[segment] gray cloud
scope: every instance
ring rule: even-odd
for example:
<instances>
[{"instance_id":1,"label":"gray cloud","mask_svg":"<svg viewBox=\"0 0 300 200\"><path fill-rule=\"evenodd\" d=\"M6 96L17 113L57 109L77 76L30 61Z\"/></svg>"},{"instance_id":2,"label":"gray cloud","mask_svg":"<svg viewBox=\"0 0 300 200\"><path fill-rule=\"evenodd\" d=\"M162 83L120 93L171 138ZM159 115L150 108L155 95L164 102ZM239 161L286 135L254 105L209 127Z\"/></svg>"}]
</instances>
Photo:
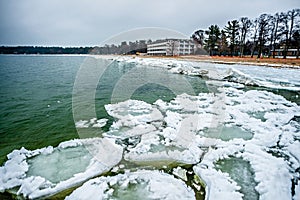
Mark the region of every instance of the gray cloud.
<instances>
[{"instance_id":1,"label":"gray cloud","mask_svg":"<svg viewBox=\"0 0 300 200\"><path fill-rule=\"evenodd\" d=\"M262 13L273 13L299 7L299 0L247 0L243 1L237 0L232 0L228 1L220 0L211 1L205 0L153 0L151 1L133 0L44 0L0 0L0 45L44 45L53 46L57 45L70 46L85 46L102 44L100 43L110 37L121 32L141 27L158 27L176 30L190 36L194 30L201 28L206 28L211 24L218 24L222 27L229 20L245 16L253 18L258 16Z\"/></svg>"}]
</instances>

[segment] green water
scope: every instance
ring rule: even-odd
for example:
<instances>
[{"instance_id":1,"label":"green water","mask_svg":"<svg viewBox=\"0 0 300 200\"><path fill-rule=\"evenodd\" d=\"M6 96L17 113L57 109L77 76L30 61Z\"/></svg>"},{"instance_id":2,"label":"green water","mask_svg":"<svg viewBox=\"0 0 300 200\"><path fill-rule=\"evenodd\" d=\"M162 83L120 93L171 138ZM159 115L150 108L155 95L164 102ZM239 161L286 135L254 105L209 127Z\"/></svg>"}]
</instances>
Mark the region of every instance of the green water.
<instances>
[{"instance_id":1,"label":"green water","mask_svg":"<svg viewBox=\"0 0 300 200\"><path fill-rule=\"evenodd\" d=\"M1 137L0 148L0 163L3 163L6 155L14 149L18 149L23 146L29 149L34 149L57 144L63 141L78 137L76 131L72 115L72 88L76 73L85 57L25 56L0 56L0 133Z\"/></svg>"}]
</instances>

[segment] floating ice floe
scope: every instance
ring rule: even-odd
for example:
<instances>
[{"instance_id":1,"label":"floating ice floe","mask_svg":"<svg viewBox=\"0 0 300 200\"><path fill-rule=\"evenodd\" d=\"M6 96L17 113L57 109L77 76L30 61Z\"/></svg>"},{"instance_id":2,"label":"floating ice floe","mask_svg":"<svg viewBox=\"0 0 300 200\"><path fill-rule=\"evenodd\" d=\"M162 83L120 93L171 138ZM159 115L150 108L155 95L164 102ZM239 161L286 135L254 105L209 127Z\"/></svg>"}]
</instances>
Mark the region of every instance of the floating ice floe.
<instances>
[{"instance_id":1,"label":"floating ice floe","mask_svg":"<svg viewBox=\"0 0 300 200\"><path fill-rule=\"evenodd\" d=\"M196 97L185 94L179 95L173 100L169 102L158 100L152 105L143 103L142 115L148 115L154 108L159 110L163 117L155 118L163 125L152 131L141 133L139 141L124 154L125 160L138 163L151 162L176 162L190 164L200 163L193 169L203 179L207 187L207 198L216 199L227 197L233 199L242 199L243 195L240 191L240 186L226 174L216 170L215 162L221 159L225 159L231 156L240 158L249 162L254 172L254 179L257 183L255 189L262 199L270 199L278 196L284 199L292 199L291 182L293 176L298 176L296 170L299 165L298 143L294 138L299 136L299 130L292 123L294 117L299 115L300 109L298 105L270 92L252 90L245 92L230 87L223 88L221 94L200 94ZM290 166L283 158L273 156L267 150L279 144L283 144L287 155L294 164ZM131 115L132 122L125 122L116 127L122 130L122 125L129 126L141 126L148 127L154 120L141 120L140 114ZM130 101L132 107L139 107L140 102ZM208 152L204 154L202 147L208 147ZM115 110L121 111L116 104Z\"/></svg>"},{"instance_id":2,"label":"floating ice floe","mask_svg":"<svg viewBox=\"0 0 300 200\"><path fill-rule=\"evenodd\" d=\"M162 116L160 112L156 108L145 102L137 100L127 100L129 101L122 102L115 104L111 104L105 105L106 110L110 116L115 117L113 118L118 119L122 126L126 126L130 127L134 126L138 124L144 124L149 122L161 120Z\"/></svg>"},{"instance_id":3,"label":"floating ice floe","mask_svg":"<svg viewBox=\"0 0 300 200\"><path fill-rule=\"evenodd\" d=\"M210 150L204 157L201 163L194 168L195 173L205 181L207 188L207 196L211 199L218 199L222 198L231 199L242 199L243 194L239 192L240 188L235 181L231 180L230 174L225 174L216 169L215 163L219 160L224 159L228 159L230 156L235 157L240 157L250 162L251 166L254 171L254 179L258 184L255 188L259 194L261 199L272 199L276 198L285 199L291 199L291 180L292 176L289 171L289 167L283 158L276 158L261 149L262 147L245 142L240 141L240 145L231 142L229 143L216 145L215 150ZM242 177L242 174L238 175Z\"/></svg>"},{"instance_id":4,"label":"floating ice floe","mask_svg":"<svg viewBox=\"0 0 300 200\"><path fill-rule=\"evenodd\" d=\"M171 175L162 172L156 171L139 170L135 172L128 172L114 176L110 177L101 177L93 179L87 182L82 186L74 191L70 196L66 197L66 200L91 200L114 199L130 200L133 199L163 199L167 200L182 199L190 200L195 199L195 195L193 190L189 187L186 186L184 182L178 179Z\"/></svg>"},{"instance_id":5,"label":"floating ice floe","mask_svg":"<svg viewBox=\"0 0 300 200\"><path fill-rule=\"evenodd\" d=\"M107 109L108 114L115 118L116 120L112 125L109 132L103 134L108 137L126 138L134 136L137 136L152 132L156 130L156 122L162 121L163 117L161 113L158 109L151 105L145 102L136 100L130 100L114 104L105 105L106 111Z\"/></svg>"},{"instance_id":6,"label":"floating ice floe","mask_svg":"<svg viewBox=\"0 0 300 200\"><path fill-rule=\"evenodd\" d=\"M0 170L0 191L2 192L9 189L16 189L16 195L22 195L26 198L32 199L50 196L64 190L78 185L87 180L110 170L115 165L119 163L122 158L123 148L115 144L113 140L105 138L104 139L96 138L92 139L74 140L61 143L58 147L54 148L50 146L50 147L30 151L23 148L19 150L15 150L7 156L8 160Z\"/></svg>"},{"instance_id":7,"label":"floating ice floe","mask_svg":"<svg viewBox=\"0 0 300 200\"><path fill-rule=\"evenodd\" d=\"M296 171L299 166L299 159L300 154L299 147L299 142L294 140L299 137L299 130L293 126L291 121L300 113L299 106L286 100L281 96L269 92L253 90L245 92L230 88L225 89L226 97L226 112L224 120L224 125L235 125L253 133L253 138L249 140L234 139L227 142L216 140L213 149L209 149L198 166L194 168L195 172L206 182L209 199L219 199L227 195L229 199L242 198L239 194L239 188L230 177L230 175L222 175L215 168L215 162L221 159L225 159L231 156L244 158L243 159L249 161L254 171L254 178L258 184L255 188L259 194L261 199L291 199L292 195L291 186L293 177L300 177ZM276 157L269 153L270 149L281 151L284 155ZM277 146L278 144L284 147Z\"/></svg>"},{"instance_id":8,"label":"floating ice floe","mask_svg":"<svg viewBox=\"0 0 300 200\"><path fill-rule=\"evenodd\" d=\"M78 128L90 128L88 127L100 128L105 126L108 120L109 119L102 118L104 119L99 119L93 118L89 120L80 120L75 123L75 127Z\"/></svg>"},{"instance_id":9,"label":"floating ice floe","mask_svg":"<svg viewBox=\"0 0 300 200\"><path fill-rule=\"evenodd\" d=\"M166 165L173 163L194 164L199 162L201 157L204 152L195 144L191 144L187 147L184 148L175 143L169 144L166 145L166 141L162 140L163 136L158 133L151 133L142 136L140 142L135 147L128 149L130 150L123 155L125 160L139 164L151 163L153 165L159 164Z\"/></svg>"}]
</instances>

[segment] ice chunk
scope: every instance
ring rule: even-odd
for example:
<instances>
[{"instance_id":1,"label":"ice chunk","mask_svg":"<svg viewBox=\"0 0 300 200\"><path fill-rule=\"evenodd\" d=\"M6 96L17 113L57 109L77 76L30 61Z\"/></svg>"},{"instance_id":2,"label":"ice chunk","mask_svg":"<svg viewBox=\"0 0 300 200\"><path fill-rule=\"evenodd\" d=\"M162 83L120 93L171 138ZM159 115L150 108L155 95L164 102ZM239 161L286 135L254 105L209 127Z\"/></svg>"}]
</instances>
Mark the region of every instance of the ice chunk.
<instances>
[{"instance_id":1,"label":"ice chunk","mask_svg":"<svg viewBox=\"0 0 300 200\"><path fill-rule=\"evenodd\" d=\"M76 128L88 128L89 126L89 124L87 120L79 120L79 121L75 123Z\"/></svg>"},{"instance_id":2,"label":"ice chunk","mask_svg":"<svg viewBox=\"0 0 300 200\"><path fill-rule=\"evenodd\" d=\"M184 169L180 167L178 167L173 169L173 174L178 177L185 181L187 181L187 174L186 176L187 170Z\"/></svg>"},{"instance_id":3,"label":"ice chunk","mask_svg":"<svg viewBox=\"0 0 300 200\"><path fill-rule=\"evenodd\" d=\"M37 156L26 159L29 166L29 169L26 175L28 177L35 176L39 176L43 177L51 182L56 184L62 181L64 181L70 178L75 174L85 171L91 160L93 156L89 152L85 147L81 145L82 146L63 148L58 148L54 150L51 154L43 155L41 154Z\"/></svg>"},{"instance_id":4,"label":"ice chunk","mask_svg":"<svg viewBox=\"0 0 300 200\"><path fill-rule=\"evenodd\" d=\"M166 141L162 140L161 141L162 137L159 132L155 132L151 134L143 135L139 144L135 147L130 149L129 153L125 153L124 158L129 161L137 163L147 163L164 162L165 164L175 162L179 163L192 164L198 163L203 153L203 152L194 142L190 143L189 146L183 148L176 143L171 143L166 146Z\"/></svg>"},{"instance_id":5,"label":"ice chunk","mask_svg":"<svg viewBox=\"0 0 300 200\"><path fill-rule=\"evenodd\" d=\"M105 126L108 120L109 119L101 119L97 120L95 124L92 125L92 127L96 127L100 128Z\"/></svg>"},{"instance_id":6,"label":"ice chunk","mask_svg":"<svg viewBox=\"0 0 300 200\"><path fill-rule=\"evenodd\" d=\"M232 181L228 175L216 170L212 168L208 168L207 169L205 165L199 165L201 166L194 167L194 170L197 175L205 182L206 186L206 199L214 200L225 199L229 199L242 200L243 195L237 191L241 188L233 181Z\"/></svg>"},{"instance_id":7,"label":"ice chunk","mask_svg":"<svg viewBox=\"0 0 300 200\"><path fill-rule=\"evenodd\" d=\"M117 119L122 119L125 117L136 117L138 118L140 122L145 122L154 121L158 120L162 118L162 116L158 110L154 108L149 104L145 102L136 100L126 100L128 101L118 103L116 104L111 104L105 105L106 111L107 109L108 114Z\"/></svg>"},{"instance_id":8,"label":"ice chunk","mask_svg":"<svg viewBox=\"0 0 300 200\"><path fill-rule=\"evenodd\" d=\"M223 79L225 80L239 83L252 86L256 86L263 85L257 80L255 80L248 75L241 72L236 69L232 68L229 68L225 75Z\"/></svg>"},{"instance_id":9,"label":"ice chunk","mask_svg":"<svg viewBox=\"0 0 300 200\"><path fill-rule=\"evenodd\" d=\"M195 199L195 195L192 189L186 186L184 182L175 178L171 175L156 171L139 170L135 172L129 172L112 177L102 177L93 179L87 182L82 186L74 191L71 195L66 198L66 200L78 200L91 199L95 200L106 199L120 199L124 200L139 199L163 199L167 200L180 199Z\"/></svg>"},{"instance_id":10,"label":"ice chunk","mask_svg":"<svg viewBox=\"0 0 300 200\"><path fill-rule=\"evenodd\" d=\"M102 118L104 119L98 119L98 120L95 118L93 118L89 120L80 120L75 123L76 128L87 128L89 127L100 128L105 126L108 120L109 119Z\"/></svg>"},{"instance_id":11,"label":"ice chunk","mask_svg":"<svg viewBox=\"0 0 300 200\"><path fill-rule=\"evenodd\" d=\"M16 193L30 199L50 196L64 190L75 186L93 177L109 170L114 166L119 163L122 158L123 148L115 144L113 140L109 139L94 138L94 139L73 140L61 143L57 148L46 148L29 151L23 148L19 150L15 150L7 156L9 160L0 169L0 191L4 191L16 187L20 187Z\"/></svg>"},{"instance_id":12,"label":"ice chunk","mask_svg":"<svg viewBox=\"0 0 300 200\"><path fill-rule=\"evenodd\" d=\"M260 199L292 199L291 192L291 180L292 176L289 172L289 168L286 162L281 158L277 158L261 150L261 148L253 144L247 144L245 148L245 152L242 154L243 158L249 161L255 173L255 179L258 183L256 189L260 194Z\"/></svg>"},{"instance_id":13,"label":"ice chunk","mask_svg":"<svg viewBox=\"0 0 300 200\"><path fill-rule=\"evenodd\" d=\"M156 130L156 127L150 124L149 125L147 124L145 125L141 124L136 126L131 128L132 129L124 128L120 128L117 130L112 130L108 132L103 134L104 136L109 137L122 138L122 139L145 134L152 132Z\"/></svg>"}]
</instances>

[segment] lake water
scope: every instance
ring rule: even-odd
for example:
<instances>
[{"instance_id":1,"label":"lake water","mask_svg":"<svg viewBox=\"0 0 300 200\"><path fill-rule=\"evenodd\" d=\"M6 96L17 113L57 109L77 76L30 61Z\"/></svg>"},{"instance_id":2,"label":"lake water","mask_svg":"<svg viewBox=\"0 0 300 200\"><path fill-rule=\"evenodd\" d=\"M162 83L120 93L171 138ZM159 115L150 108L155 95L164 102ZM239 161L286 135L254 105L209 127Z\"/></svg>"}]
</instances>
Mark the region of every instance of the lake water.
<instances>
[{"instance_id":1,"label":"lake water","mask_svg":"<svg viewBox=\"0 0 300 200\"><path fill-rule=\"evenodd\" d=\"M6 159L6 155L13 150L23 147L33 150L51 145L56 146L61 142L75 138L79 138L73 118L72 107L72 96L73 88L77 73L82 65L93 65L93 67L104 67L93 58L84 56L56 56L2 55L0 58L0 134L1 138L0 147L0 163L2 164ZM118 62L113 62L106 69L104 73L100 78L96 93L95 101L97 117L102 118L107 117L112 120L107 114L103 105L111 103L111 96L115 85L123 74L134 67L134 64L120 66ZM158 99L169 100L175 97L171 90L154 83L146 84L136 90L131 98L145 101L149 103L153 103ZM207 88L204 82L198 78L192 77L187 77L196 92L207 91ZM167 73L170 79L175 79L182 76L174 74ZM109 126L105 126L103 130L107 130ZM107 124L110 125L111 121Z\"/></svg>"},{"instance_id":2,"label":"lake water","mask_svg":"<svg viewBox=\"0 0 300 200\"><path fill-rule=\"evenodd\" d=\"M72 90L77 71L85 58L78 56L0 56L0 133L1 137L0 148L0 153L1 163L5 160L5 156L14 149L18 149L23 146L30 149L35 149L50 145L56 145L62 141L78 137L72 116Z\"/></svg>"}]
</instances>

